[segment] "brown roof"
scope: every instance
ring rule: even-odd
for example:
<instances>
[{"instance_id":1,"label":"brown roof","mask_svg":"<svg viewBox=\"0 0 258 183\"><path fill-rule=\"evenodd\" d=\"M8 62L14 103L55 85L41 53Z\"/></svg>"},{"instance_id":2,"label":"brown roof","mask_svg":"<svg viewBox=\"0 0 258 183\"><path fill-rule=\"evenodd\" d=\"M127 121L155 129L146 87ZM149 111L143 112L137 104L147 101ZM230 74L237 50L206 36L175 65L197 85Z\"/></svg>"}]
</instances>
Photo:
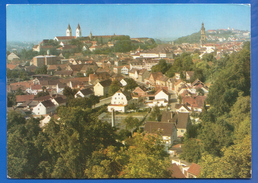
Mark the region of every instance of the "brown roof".
<instances>
[{"instance_id":1,"label":"brown roof","mask_svg":"<svg viewBox=\"0 0 258 183\"><path fill-rule=\"evenodd\" d=\"M156 80L162 77L164 75L160 72L154 72L150 74L153 76L154 80Z\"/></svg>"},{"instance_id":2,"label":"brown roof","mask_svg":"<svg viewBox=\"0 0 258 183\"><path fill-rule=\"evenodd\" d=\"M76 65L70 65L71 70L74 71L80 71L83 66L83 64L78 64Z\"/></svg>"},{"instance_id":3,"label":"brown roof","mask_svg":"<svg viewBox=\"0 0 258 183\"><path fill-rule=\"evenodd\" d=\"M188 173L190 173L196 176L198 176L200 172L201 167L200 166L200 165L194 163L193 162L188 170Z\"/></svg>"},{"instance_id":4,"label":"brown roof","mask_svg":"<svg viewBox=\"0 0 258 183\"><path fill-rule=\"evenodd\" d=\"M53 74L56 75L72 75L73 71L69 70L64 70L66 71L57 71Z\"/></svg>"},{"instance_id":5,"label":"brown roof","mask_svg":"<svg viewBox=\"0 0 258 183\"><path fill-rule=\"evenodd\" d=\"M40 85L31 85L31 90L38 90L42 89L42 86Z\"/></svg>"},{"instance_id":6,"label":"brown roof","mask_svg":"<svg viewBox=\"0 0 258 183\"><path fill-rule=\"evenodd\" d=\"M162 91L166 94L169 95L168 91L164 90L166 89L160 88L159 90L155 92L155 96L156 95L160 92Z\"/></svg>"},{"instance_id":7,"label":"brown roof","mask_svg":"<svg viewBox=\"0 0 258 183\"><path fill-rule=\"evenodd\" d=\"M154 133L154 135L157 131L162 130L162 135L167 136L171 136L173 132L174 124L172 123L163 122L159 122L147 121L145 125L144 130L145 131L149 133Z\"/></svg>"},{"instance_id":8,"label":"brown roof","mask_svg":"<svg viewBox=\"0 0 258 183\"><path fill-rule=\"evenodd\" d=\"M179 113L177 114L178 120L178 121L176 125L177 128L182 128L186 129L187 127L188 122L189 118L189 113Z\"/></svg>"},{"instance_id":9,"label":"brown roof","mask_svg":"<svg viewBox=\"0 0 258 183\"><path fill-rule=\"evenodd\" d=\"M64 99L64 98L60 96L53 99L59 104L61 104L66 103L66 99Z\"/></svg>"},{"instance_id":10,"label":"brown roof","mask_svg":"<svg viewBox=\"0 0 258 183\"><path fill-rule=\"evenodd\" d=\"M32 99L35 101L40 101L38 102L43 101L50 99L52 97L49 95L45 95L47 96L43 96L36 98Z\"/></svg>"},{"instance_id":11,"label":"brown roof","mask_svg":"<svg viewBox=\"0 0 258 183\"><path fill-rule=\"evenodd\" d=\"M102 81L98 82L104 87L107 87L111 85L112 81L109 79L107 80Z\"/></svg>"},{"instance_id":12,"label":"brown roof","mask_svg":"<svg viewBox=\"0 0 258 183\"><path fill-rule=\"evenodd\" d=\"M186 73L190 76L188 77L192 77L194 75L194 71L186 71Z\"/></svg>"},{"instance_id":13,"label":"brown roof","mask_svg":"<svg viewBox=\"0 0 258 183\"><path fill-rule=\"evenodd\" d=\"M80 92L84 95L88 95L93 94L93 91L89 88L85 89L80 90Z\"/></svg>"},{"instance_id":14,"label":"brown roof","mask_svg":"<svg viewBox=\"0 0 258 183\"><path fill-rule=\"evenodd\" d=\"M10 70L14 69L19 65L17 64L6 64L6 67L10 69Z\"/></svg>"},{"instance_id":15,"label":"brown roof","mask_svg":"<svg viewBox=\"0 0 258 183\"><path fill-rule=\"evenodd\" d=\"M174 162L168 169L169 170L172 172L172 177L175 178L187 178L185 176L180 169Z\"/></svg>"},{"instance_id":16,"label":"brown roof","mask_svg":"<svg viewBox=\"0 0 258 183\"><path fill-rule=\"evenodd\" d=\"M176 122L177 118L177 115L175 113L168 111L163 111L161 119L161 122L168 122L170 119L170 122Z\"/></svg>"},{"instance_id":17,"label":"brown roof","mask_svg":"<svg viewBox=\"0 0 258 183\"><path fill-rule=\"evenodd\" d=\"M50 100L47 100L42 102L41 101L42 105L43 105L47 108L48 107L52 107L56 105Z\"/></svg>"},{"instance_id":18,"label":"brown roof","mask_svg":"<svg viewBox=\"0 0 258 183\"><path fill-rule=\"evenodd\" d=\"M28 101L34 99L34 95L16 95L16 102L18 103Z\"/></svg>"},{"instance_id":19,"label":"brown roof","mask_svg":"<svg viewBox=\"0 0 258 183\"><path fill-rule=\"evenodd\" d=\"M188 104L194 107L202 108L205 100L206 98L206 96L195 96L197 97L193 96L195 97L184 97L182 98L183 104Z\"/></svg>"},{"instance_id":20,"label":"brown roof","mask_svg":"<svg viewBox=\"0 0 258 183\"><path fill-rule=\"evenodd\" d=\"M190 111L190 110L187 106L186 104L175 104L175 108L178 109L182 107L183 106L186 110Z\"/></svg>"}]
</instances>

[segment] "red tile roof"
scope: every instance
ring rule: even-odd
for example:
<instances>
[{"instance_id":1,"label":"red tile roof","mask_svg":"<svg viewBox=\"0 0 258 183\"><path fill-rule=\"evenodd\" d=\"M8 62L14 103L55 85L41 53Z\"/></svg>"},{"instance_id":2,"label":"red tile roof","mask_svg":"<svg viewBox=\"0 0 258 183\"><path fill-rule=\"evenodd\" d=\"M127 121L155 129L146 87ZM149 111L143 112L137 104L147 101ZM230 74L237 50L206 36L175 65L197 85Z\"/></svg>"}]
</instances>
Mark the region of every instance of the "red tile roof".
<instances>
[{"instance_id":1,"label":"red tile roof","mask_svg":"<svg viewBox=\"0 0 258 183\"><path fill-rule=\"evenodd\" d=\"M186 178L184 174L183 174L178 166L174 163L169 167L169 169L172 173L172 177L175 178Z\"/></svg>"},{"instance_id":2,"label":"red tile roof","mask_svg":"<svg viewBox=\"0 0 258 183\"><path fill-rule=\"evenodd\" d=\"M188 173L190 173L196 176L198 176L200 172L201 167L200 166L200 165L194 163L193 162L188 170Z\"/></svg>"},{"instance_id":3,"label":"red tile roof","mask_svg":"<svg viewBox=\"0 0 258 183\"><path fill-rule=\"evenodd\" d=\"M16 95L16 102L18 103L28 101L34 99L34 95Z\"/></svg>"}]
</instances>

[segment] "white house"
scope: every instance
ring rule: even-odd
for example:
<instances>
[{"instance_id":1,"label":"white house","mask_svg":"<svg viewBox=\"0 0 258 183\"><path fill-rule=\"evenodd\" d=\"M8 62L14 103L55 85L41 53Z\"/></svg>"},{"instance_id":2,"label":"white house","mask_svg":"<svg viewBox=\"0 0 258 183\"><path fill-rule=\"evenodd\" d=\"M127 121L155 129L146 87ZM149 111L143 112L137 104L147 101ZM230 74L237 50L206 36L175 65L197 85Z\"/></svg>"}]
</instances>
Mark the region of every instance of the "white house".
<instances>
[{"instance_id":1,"label":"white house","mask_svg":"<svg viewBox=\"0 0 258 183\"><path fill-rule=\"evenodd\" d=\"M112 82L111 80L106 80L98 82L95 86L94 84L94 95L97 96L105 96L103 95L108 94L108 91L110 86Z\"/></svg>"},{"instance_id":2,"label":"white house","mask_svg":"<svg viewBox=\"0 0 258 183\"><path fill-rule=\"evenodd\" d=\"M169 94L163 89L158 90L155 94L155 96L154 100L153 100L149 102L147 102L147 103L149 107L160 106L158 107L163 106L167 106L169 101Z\"/></svg>"},{"instance_id":3,"label":"white house","mask_svg":"<svg viewBox=\"0 0 258 183\"><path fill-rule=\"evenodd\" d=\"M54 113L55 109L56 109L56 105L50 100L48 100L38 103L38 105L37 106L33 108L32 113L36 115L42 115Z\"/></svg>"},{"instance_id":4,"label":"white house","mask_svg":"<svg viewBox=\"0 0 258 183\"><path fill-rule=\"evenodd\" d=\"M128 103L128 101L126 97L121 90L119 90L112 96L111 103L108 107L108 111L111 112L112 112L112 108L113 109L115 110L113 111L126 112L126 108Z\"/></svg>"},{"instance_id":5,"label":"white house","mask_svg":"<svg viewBox=\"0 0 258 183\"><path fill-rule=\"evenodd\" d=\"M163 141L164 144L170 147L177 138L177 130L175 124L176 123L161 122L151 121L147 121L145 124L144 131L150 134L158 134L156 133L161 132L162 137Z\"/></svg>"},{"instance_id":6,"label":"white house","mask_svg":"<svg viewBox=\"0 0 258 183\"><path fill-rule=\"evenodd\" d=\"M75 95L74 97L76 98L81 97L88 97L95 94L94 93L90 88L86 88L88 89L83 89L78 91Z\"/></svg>"},{"instance_id":7,"label":"white house","mask_svg":"<svg viewBox=\"0 0 258 183\"><path fill-rule=\"evenodd\" d=\"M130 66L123 66L121 69L121 74L123 74L128 75Z\"/></svg>"},{"instance_id":8,"label":"white house","mask_svg":"<svg viewBox=\"0 0 258 183\"><path fill-rule=\"evenodd\" d=\"M123 79L121 80L120 81L120 82L122 86L126 86L127 84L127 82Z\"/></svg>"},{"instance_id":9,"label":"white house","mask_svg":"<svg viewBox=\"0 0 258 183\"><path fill-rule=\"evenodd\" d=\"M176 112L183 113L190 113L191 111L191 109L187 106L184 104L175 104L175 106Z\"/></svg>"}]
</instances>

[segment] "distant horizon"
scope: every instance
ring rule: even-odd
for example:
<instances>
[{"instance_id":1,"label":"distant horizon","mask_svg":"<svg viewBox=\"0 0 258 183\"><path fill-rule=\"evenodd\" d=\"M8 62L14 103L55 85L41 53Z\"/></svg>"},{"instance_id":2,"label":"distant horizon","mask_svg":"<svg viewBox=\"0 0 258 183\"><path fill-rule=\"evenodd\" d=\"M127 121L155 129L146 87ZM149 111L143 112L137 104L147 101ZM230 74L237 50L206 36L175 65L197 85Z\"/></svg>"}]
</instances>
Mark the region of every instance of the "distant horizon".
<instances>
[{"instance_id":1,"label":"distant horizon","mask_svg":"<svg viewBox=\"0 0 258 183\"><path fill-rule=\"evenodd\" d=\"M231 28L250 31L251 27L251 9L249 5L237 4L152 4L144 5L140 4L104 5L69 5L53 5L7 5L7 41L31 42L46 39L52 39L56 36L65 36L65 31L70 23L74 37L76 28L79 22L82 32L82 36L87 37L91 31L93 35L123 35L128 35L131 37L147 37L159 39L166 38L177 38L188 35L200 31L202 22L207 30L214 29L223 29Z\"/></svg>"}]
</instances>

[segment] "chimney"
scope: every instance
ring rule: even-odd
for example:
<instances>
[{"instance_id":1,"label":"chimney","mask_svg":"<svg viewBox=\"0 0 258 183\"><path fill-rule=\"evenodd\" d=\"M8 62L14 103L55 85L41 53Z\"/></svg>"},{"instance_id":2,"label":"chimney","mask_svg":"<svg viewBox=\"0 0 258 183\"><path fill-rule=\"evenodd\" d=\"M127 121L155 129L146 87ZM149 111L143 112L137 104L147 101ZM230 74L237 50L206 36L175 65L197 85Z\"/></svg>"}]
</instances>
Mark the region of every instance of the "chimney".
<instances>
[{"instance_id":1,"label":"chimney","mask_svg":"<svg viewBox=\"0 0 258 183\"><path fill-rule=\"evenodd\" d=\"M112 110L111 117L111 121L112 127L115 127L115 113L113 108Z\"/></svg>"}]
</instances>

